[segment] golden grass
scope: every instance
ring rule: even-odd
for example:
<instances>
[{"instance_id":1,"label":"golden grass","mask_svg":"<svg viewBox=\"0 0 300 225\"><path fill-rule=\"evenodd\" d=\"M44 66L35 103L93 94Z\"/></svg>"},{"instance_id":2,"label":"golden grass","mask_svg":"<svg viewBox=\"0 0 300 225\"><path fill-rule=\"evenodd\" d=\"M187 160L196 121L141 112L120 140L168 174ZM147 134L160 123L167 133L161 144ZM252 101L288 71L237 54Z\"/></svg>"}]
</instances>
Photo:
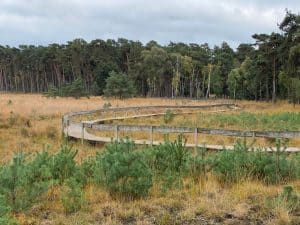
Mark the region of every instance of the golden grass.
<instances>
[{"instance_id":1,"label":"golden grass","mask_svg":"<svg viewBox=\"0 0 300 225\"><path fill-rule=\"evenodd\" d=\"M113 198L102 188L91 185L85 188L85 195L87 203L83 210L75 214L65 215L64 211L60 202L60 188L55 187L51 189L40 204L33 206L27 213L15 215L21 225L38 224L50 225L59 224L103 224L107 225L120 224L137 224L141 225L164 224L202 224L204 220L212 222L219 220L223 223L237 222L235 224L247 224L244 219L254 220L259 219L265 224L291 224L298 219L289 213L283 204L273 208L268 208L265 203L268 198L278 195L282 189L280 185L269 186L257 181L243 181L235 185L227 187L217 181L212 175L208 174L207 178L194 183L186 180L182 189L170 191L162 196L157 184L151 189L149 197L131 201ZM27 152L41 151L46 144L50 144L50 152L55 152L64 141L60 134L61 116L67 112L102 108L104 102L110 102L113 107L119 107L143 105L165 105L200 104L217 103L213 101L204 101L157 99L153 98L138 98L122 100L114 99L105 99L101 97L84 98L77 100L70 98L47 99L40 95L22 94L0 94L0 163L10 161L14 151L21 150ZM242 106L244 111L255 113L300 112L300 106L293 107L285 102L279 102L275 105L270 103L262 102L236 101L238 105ZM94 146L75 141L71 142L78 151L77 160L93 155L102 148L102 145ZM11 111L16 118L15 124L9 125L8 120L12 115ZM291 183L300 192L300 181ZM234 219L228 219L226 215L233 215ZM155 117L148 121L156 122ZM146 138L149 134L141 134ZM223 140L213 139L220 142Z\"/></svg>"}]
</instances>

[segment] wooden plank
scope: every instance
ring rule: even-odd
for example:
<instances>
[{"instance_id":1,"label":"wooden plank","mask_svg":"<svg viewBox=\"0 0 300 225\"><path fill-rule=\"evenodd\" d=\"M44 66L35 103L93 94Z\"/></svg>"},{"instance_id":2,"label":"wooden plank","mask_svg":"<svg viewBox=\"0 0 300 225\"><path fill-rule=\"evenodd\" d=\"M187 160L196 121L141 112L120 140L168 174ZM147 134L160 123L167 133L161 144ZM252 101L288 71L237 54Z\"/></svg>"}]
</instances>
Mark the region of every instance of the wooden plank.
<instances>
[{"instance_id":1,"label":"wooden plank","mask_svg":"<svg viewBox=\"0 0 300 225\"><path fill-rule=\"evenodd\" d=\"M104 137L99 137L89 133L85 130L85 135L84 133L85 140L90 141L102 142L107 143L108 143L114 140L112 138ZM68 128L69 132L69 136L75 138L80 139L81 137L81 133L80 131L81 127L74 125L70 124L65 130L66 133ZM224 149L228 150L232 150L235 148L232 146L214 145L198 144L197 147L201 148L205 148L209 150L224 150ZM164 143L161 141L155 141L151 142L150 140L134 140L135 144L146 145L157 145ZM288 147L288 148L284 150L291 153L296 152L300 152L300 149L296 147ZM191 148L195 148L195 144L190 143L186 143L186 147ZM276 150L275 148L270 148L270 147L265 150L271 152L272 152ZM261 150L261 148L259 147L255 147L251 150ZM281 148L282 152L285 148Z\"/></svg>"},{"instance_id":2,"label":"wooden plank","mask_svg":"<svg viewBox=\"0 0 300 225\"><path fill-rule=\"evenodd\" d=\"M219 129L201 128L196 128L198 133L213 135L229 136L244 137L252 137L275 138L300 138L300 131L252 131L230 130ZM162 133L195 133L195 128L185 127L180 127L158 126L136 125L119 125L119 131L128 131L135 132L139 131L143 132L147 132L153 129L153 132ZM90 128L103 131L113 131L116 125L102 124L92 124Z\"/></svg>"},{"instance_id":3,"label":"wooden plank","mask_svg":"<svg viewBox=\"0 0 300 225\"><path fill-rule=\"evenodd\" d=\"M95 124L95 121L88 121L78 122L72 121L72 116L106 112L118 112L125 111L126 113L130 110L138 111L148 109L168 109L166 108L175 109L197 109L225 107L231 109L238 107L234 104L216 104L214 105L186 106L148 106L136 107L116 108L85 111L71 113L67 114L62 117L62 129L64 134L68 137L68 136L84 140L87 140L103 142L109 142L113 140L111 138L101 137L88 133L85 128L87 128L104 131L115 131L115 140L119 140L118 132L123 131L127 132L131 131L140 132L149 132L150 136L148 140L133 140L138 144L145 144L156 145L161 142L153 141L153 133L194 133L194 144L187 144L188 147L198 147L198 134L201 133L212 135L232 136L243 137L283 138L300 138L300 131L251 131L229 130L220 129L200 128L181 127L161 126L124 125ZM153 113L151 114L137 115L112 118L103 118L97 121L103 122L109 120L113 120L133 118L163 115L166 113ZM207 149L223 150L224 146L214 145L206 145ZM300 149L296 147L289 147L286 151L295 152L300 151ZM173 112L176 114L185 114L196 113L198 112ZM227 149L232 149L232 146L225 146ZM199 145L200 147L204 147L203 145ZM270 148L270 152L274 150Z\"/></svg>"}]
</instances>

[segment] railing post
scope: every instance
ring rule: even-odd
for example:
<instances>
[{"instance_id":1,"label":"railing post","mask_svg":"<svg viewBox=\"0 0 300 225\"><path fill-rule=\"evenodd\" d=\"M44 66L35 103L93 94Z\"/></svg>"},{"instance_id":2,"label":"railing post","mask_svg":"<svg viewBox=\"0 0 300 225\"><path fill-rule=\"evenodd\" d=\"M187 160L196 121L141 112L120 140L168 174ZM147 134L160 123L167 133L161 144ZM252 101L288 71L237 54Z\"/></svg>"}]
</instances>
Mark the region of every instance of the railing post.
<instances>
[{"instance_id":1,"label":"railing post","mask_svg":"<svg viewBox=\"0 0 300 225\"><path fill-rule=\"evenodd\" d=\"M118 141L118 132L119 128L117 124L115 127L115 140Z\"/></svg>"},{"instance_id":2,"label":"railing post","mask_svg":"<svg viewBox=\"0 0 300 225\"><path fill-rule=\"evenodd\" d=\"M153 126L150 126L150 146L153 146Z\"/></svg>"},{"instance_id":3,"label":"railing post","mask_svg":"<svg viewBox=\"0 0 300 225\"><path fill-rule=\"evenodd\" d=\"M84 123L80 123L82 124L81 131L81 142L83 145L84 141L84 126L85 128Z\"/></svg>"},{"instance_id":4,"label":"railing post","mask_svg":"<svg viewBox=\"0 0 300 225\"><path fill-rule=\"evenodd\" d=\"M62 121L61 126L62 126L62 130L61 130L63 135L65 136L64 127L65 127L65 123L64 120L65 122L64 117L62 117Z\"/></svg>"},{"instance_id":5,"label":"railing post","mask_svg":"<svg viewBox=\"0 0 300 225\"><path fill-rule=\"evenodd\" d=\"M70 122L68 118L67 123L67 129L66 136L68 139L69 135L69 130Z\"/></svg>"},{"instance_id":6,"label":"railing post","mask_svg":"<svg viewBox=\"0 0 300 225\"><path fill-rule=\"evenodd\" d=\"M198 146L198 128L195 128L194 134L194 138L195 148L196 150Z\"/></svg>"}]
</instances>

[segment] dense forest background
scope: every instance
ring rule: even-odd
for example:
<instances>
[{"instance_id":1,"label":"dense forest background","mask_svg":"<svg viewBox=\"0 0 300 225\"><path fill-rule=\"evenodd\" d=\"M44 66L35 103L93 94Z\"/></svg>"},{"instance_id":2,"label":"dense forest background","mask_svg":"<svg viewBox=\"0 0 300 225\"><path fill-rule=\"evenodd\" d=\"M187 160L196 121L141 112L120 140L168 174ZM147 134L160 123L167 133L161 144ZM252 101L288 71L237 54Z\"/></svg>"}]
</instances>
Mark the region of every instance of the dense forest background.
<instances>
[{"instance_id":1,"label":"dense forest background","mask_svg":"<svg viewBox=\"0 0 300 225\"><path fill-rule=\"evenodd\" d=\"M19 45L19 47L0 46L0 91L26 92L37 93L45 92L54 87L59 89L65 85L79 79L82 80L86 92L93 95L103 95L107 79L111 71L124 74L134 83L137 96L168 97L186 97L197 98L213 96L257 100L271 100L275 102L278 98L291 100L299 103L300 95L300 15L287 11L284 20L278 25L281 33L261 34L253 34L253 44L240 44L235 51L225 42L218 46L210 48L208 44L200 44L170 43L166 46L162 46L153 40L144 45L138 41L133 41L121 38L117 40L94 40L89 43L82 39L76 39L65 44L51 44L47 46Z\"/></svg>"}]
</instances>

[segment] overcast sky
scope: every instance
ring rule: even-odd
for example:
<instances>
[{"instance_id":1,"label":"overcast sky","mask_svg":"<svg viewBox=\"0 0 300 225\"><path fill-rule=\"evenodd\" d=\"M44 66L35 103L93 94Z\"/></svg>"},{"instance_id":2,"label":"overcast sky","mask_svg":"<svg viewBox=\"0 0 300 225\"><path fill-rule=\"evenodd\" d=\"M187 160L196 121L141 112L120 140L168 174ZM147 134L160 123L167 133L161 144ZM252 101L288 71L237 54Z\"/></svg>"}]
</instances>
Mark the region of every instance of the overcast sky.
<instances>
[{"instance_id":1,"label":"overcast sky","mask_svg":"<svg viewBox=\"0 0 300 225\"><path fill-rule=\"evenodd\" d=\"M103 39L122 37L133 40L139 40L145 43L151 40L155 40L162 44L166 44L170 42L201 43L207 42L212 46L226 40L231 46L235 47L242 42L252 42L251 35L255 33L270 33L277 30L277 25L284 17L286 8L295 13L300 12L300 0L22 0L21 0L0 0L0 45L7 45L16 46L23 44L46 45L50 43L61 43L78 38L83 38L88 41L98 38Z\"/></svg>"}]
</instances>

